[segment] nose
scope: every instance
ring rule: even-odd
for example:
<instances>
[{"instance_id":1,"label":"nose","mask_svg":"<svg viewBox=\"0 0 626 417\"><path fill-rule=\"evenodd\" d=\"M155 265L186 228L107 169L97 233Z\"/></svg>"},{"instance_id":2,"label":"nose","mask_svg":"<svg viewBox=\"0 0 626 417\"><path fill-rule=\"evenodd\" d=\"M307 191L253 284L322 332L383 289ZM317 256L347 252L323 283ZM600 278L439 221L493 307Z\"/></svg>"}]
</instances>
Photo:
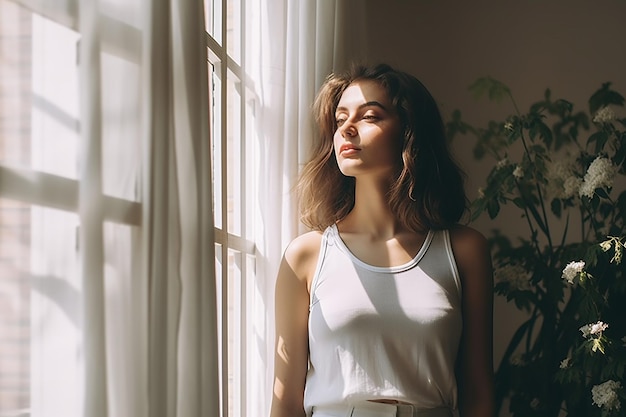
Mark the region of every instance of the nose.
<instances>
[{"instance_id":1,"label":"nose","mask_svg":"<svg viewBox=\"0 0 626 417\"><path fill-rule=\"evenodd\" d=\"M354 137L356 134L356 128L353 123L349 120L347 120L339 127L339 131L343 138L344 137Z\"/></svg>"}]
</instances>

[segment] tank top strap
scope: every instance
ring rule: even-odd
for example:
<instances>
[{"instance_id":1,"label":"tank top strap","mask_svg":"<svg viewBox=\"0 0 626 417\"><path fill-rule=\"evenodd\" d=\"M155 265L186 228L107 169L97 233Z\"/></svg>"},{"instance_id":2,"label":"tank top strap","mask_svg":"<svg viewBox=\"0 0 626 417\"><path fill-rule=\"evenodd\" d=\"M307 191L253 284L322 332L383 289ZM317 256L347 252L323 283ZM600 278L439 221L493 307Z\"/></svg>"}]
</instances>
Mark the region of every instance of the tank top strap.
<instances>
[{"instance_id":1,"label":"tank top strap","mask_svg":"<svg viewBox=\"0 0 626 417\"><path fill-rule=\"evenodd\" d=\"M424 263L442 268L441 273L445 272L449 273L455 287L458 297L461 297L462 287L460 276L452 248L450 233L450 229L445 229L441 230L437 230L434 237L431 245L432 249L429 254L424 260Z\"/></svg>"},{"instance_id":2,"label":"tank top strap","mask_svg":"<svg viewBox=\"0 0 626 417\"><path fill-rule=\"evenodd\" d=\"M309 297L309 311L311 310L312 306L318 302L315 290L318 284L319 280L320 271L323 265L326 256L329 237L332 232L332 226L329 226L324 232L321 240L318 258L313 278L311 284L310 292Z\"/></svg>"}]
</instances>

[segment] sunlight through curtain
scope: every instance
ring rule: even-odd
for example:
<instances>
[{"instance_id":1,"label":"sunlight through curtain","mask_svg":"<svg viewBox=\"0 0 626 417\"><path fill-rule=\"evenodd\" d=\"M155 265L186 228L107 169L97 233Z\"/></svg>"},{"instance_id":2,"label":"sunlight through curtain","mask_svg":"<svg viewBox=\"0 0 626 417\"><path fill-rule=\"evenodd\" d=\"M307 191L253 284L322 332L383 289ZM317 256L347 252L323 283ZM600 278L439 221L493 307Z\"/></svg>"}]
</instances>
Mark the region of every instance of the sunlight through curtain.
<instances>
[{"instance_id":1,"label":"sunlight through curtain","mask_svg":"<svg viewBox=\"0 0 626 417\"><path fill-rule=\"evenodd\" d=\"M218 416L214 236L211 196L207 64L202 1L174 0L26 0L12 2L1 0L0 17L3 22L0 41L0 75L11 79L0 86L0 110L21 124L0 126L0 223L3 227L0 269L1 331L17 348L12 357L9 343L0 352L0 379L13 385L0 396L1 415L71 417Z\"/></svg>"},{"instance_id":2,"label":"sunlight through curtain","mask_svg":"<svg viewBox=\"0 0 626 417\"><path fill-rule=\"evenodd\" d=\"M251 42L250 49L255 52L249 62L250 74L258 87L261 104L258 120L260 174L257 229L256 240L259 253L259 275L257 305L262 306L252 318L253 334L261 341L253 352L255 364L251 374L249 416L259 415L257 410L269 410L273 371L274 333L274 289L275 279L282 253L291 239L305 230L299 220L294 188L299 171L309 155L313 138L312 105L318 89L331 72L346 65L347 57L343 55L345 40L340 24L342 16L349 11L356 21L364 16L346 1L324 0L261 0L259 4L261 18L256 32L250 34Z\"/></svg>"},{"instance_id":3,"label":"sunlight through curtain","mask_svg":"<svg viewBox=\"0 0 626 417\"><path fill-rule=\"evenodd\" d=\"M245 58L240 69L245 70L251 128L254 145L253 211L254 281L245 284L252 289L239 309L244 342L240 373L232 377L219 353L230 333L219 326L218 317L231 314L227 305L220 305L216 291L216 246L212 197L209 103L216 103L210 88L203 2L199 0L0 0L0 167L0 335L9 342L0 344L0 408L2 416L63 417L254 417L267 414L271 398L274 333L274 281L283 249L302 229L292 191L297 175L311 148L313 129L310 112L316 91L330 71L346 66L347 53L341 22L348 13L353 22L362 18L350 2L329 0L241 0L246 3ZM233 388L235 408L226 404Z\"/></svg>"}]
</instances>

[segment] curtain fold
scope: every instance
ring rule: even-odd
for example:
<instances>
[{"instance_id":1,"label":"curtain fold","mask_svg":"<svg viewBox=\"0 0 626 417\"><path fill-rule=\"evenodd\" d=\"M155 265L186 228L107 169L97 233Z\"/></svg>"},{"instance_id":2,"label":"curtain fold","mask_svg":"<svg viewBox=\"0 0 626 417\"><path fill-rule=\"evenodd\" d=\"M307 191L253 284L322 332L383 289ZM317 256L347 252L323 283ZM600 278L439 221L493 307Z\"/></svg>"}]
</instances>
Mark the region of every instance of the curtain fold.
<instances>
[{"instance_id":1,"label":"curtain fold","mask_svg":"<svg viewBox=\"0 0 626 417\"><path fill-rule=\"evenodd\" d=\"M104 225L102 209L102 118L101 70L98 0L83 0L80 6L79 30L80 34L78 62L80 116L79 175L79 188L78 211L80 224L79 229L79 250L81 263L83 319L82 324L84 359L84 392L83 415L87 417L106 417L108 413L107 388L107 361L106 343L104 273Z\"/></svg>"},{"instance_id":2,"label":"curtain fold","mask_svg":"<svg viewBox=\"0 0 626 417\"><path fill-rule=\"evenodd\" d=\"M327 75L344 64L343 57L337 57L335 52L341 41L336 35L342 29L338 27L337 15L347 6L344 1L326 0L305 0L299 1L279 0L261 0L260 5L260 23L257 36L253 37L257 43L250 46L255 53L250 59L249 69L258 89L261 101L258 130L260 149L259 177L265 179L259 183L257 234L258 261L260 273L257 285L257 302L264 307L262 313L253 318L254 333L264 341L257 346L255 371L251 376L255 382L250 403L250 416L256 416L259 410L269 410L272 393L274 338L274 291L275 279L282 253L290 241L305 229L300 222L294 189L299 171L309 155L313 138L313 125L311 109L316 93Z\"/></svg>"},{"instance_id":3,"label":"curtain fold","mask_svg":"<svg viewBox=\"0 0 626 417\"><path fill-rule=\"evenodd\" d=\"M145 31L144 82L150 93L145 95L145 151L151 165L145 174L146 215L151 231L144 241L151 248L145 256L150 293L149 356L149 416L218 416L217 329L213 223L211 200L210 163L208 117L207 55L204 43L203 1L178 1L156 0L147 3L146 15L149 21Z\"/></svg>"}]
</instances>

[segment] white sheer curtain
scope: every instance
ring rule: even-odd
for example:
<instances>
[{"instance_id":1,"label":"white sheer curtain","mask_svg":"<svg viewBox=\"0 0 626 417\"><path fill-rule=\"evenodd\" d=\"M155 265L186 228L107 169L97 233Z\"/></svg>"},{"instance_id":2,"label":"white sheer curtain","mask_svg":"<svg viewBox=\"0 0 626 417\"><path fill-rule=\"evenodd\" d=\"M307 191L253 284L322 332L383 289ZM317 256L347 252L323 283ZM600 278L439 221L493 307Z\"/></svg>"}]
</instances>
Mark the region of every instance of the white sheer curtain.
<instances>
[{"instance_id":1,"label":"white sheer curtain","mask_svg":"<svg viewBox=\"0 0 626 417\"><path fill-rule=\"evenodd\" d=\"M5 103L14 92L24 105L18 116L27 121L15 136L3 136L0 152L0 204L3 214L18 207L23 214L16 229L18 256L0 264L0 270L13 274L0 280L0 298L11 301L7 309L16 323L3 323L2 332L16 326L27 359L19 370L0 369L1 380L21 380L19 389L28 392L27 397L2 397L1 414L9 416L129 416L218 416L217 340L213 220L211 197L207 68L203 2L186 0L14 0L25 9L18 12L4 0L0 11L20 15L24 42L26 65L3 53L0 65L21 74L25 89L13 91L11 85L3 83L0 92ZM20 158L13 158L10 145L21 151ZM13 235L2 233L3 244Z\"/></svg>"},{"instance_id":2,"label":"white sheer curtain","mask_svg":"<svg viewBox=\"0 0 626 417\"><path fill-rule=\"evenodd\" d=\"M26 139L29 147L16 160L6 155L6 138L0 136L0 225L6 210L19 211L18 226L13 231L21 251L8 261L0 255L0 299L9 301L7 308L0 303L0 312L29 322L26 337L30 352L18 372L31 396L0 404L1 415L85 417L221 416L215 283L215 245L211 195L207 63L202 0L0 0L0 4L20 4L23 24L32 41L27 65L8 58L17 55L0 53L0 68L15 66L27 74L19 85L0 86L0 111L5 115L21 112L3 104L3 94L19 94L29 113L17 137L7 139L18 149ZM341 23L347 15L355 25L364 20L352 2L329 0L242 0L257 14L246 28L246 58L243 67L252 82L257 101L254 130L259 147L256 170L256 284L245 321L249 342L245 373L239 376L248 417L264 416L269 409L273 363L273 291L278 262L287 243L301 231L292 189L311 144L313 128L309 114L314 96L326 75L359 54L344 38ZM0 379L5 379L6 366L1 362Z\"/></svg>"},{"instance_id":3,"label":"white sheer curtain","mask_svg":"<svg viewBox=\"0 0 626 417\"><path fill-rule=\"evenodd\" d=\"M251 75L257 86L261 102L259 132L260 153L259 216L257 238L260 268L257 300L264 308L253 318L254 334L263 341L256 346L251 389L250 416L265 415L257 410L269 410L273 372L274 328L274 287L277 270L283 252L289 241L304 230L298 218L297 204L293 190L300 169L309 156L313 135L311 109L317 91L326 77L333 71L345 67L351 57L361 57L364 50L358 47L347 52L351 42L341 22L349 12L352 24L359 27L364 23L363 9L347 1L325 0L261 0L259 5L261 18L256 32L250 34L252 50L257 53L251 57L249 64Z\"/></svg>"}]
</instances>

